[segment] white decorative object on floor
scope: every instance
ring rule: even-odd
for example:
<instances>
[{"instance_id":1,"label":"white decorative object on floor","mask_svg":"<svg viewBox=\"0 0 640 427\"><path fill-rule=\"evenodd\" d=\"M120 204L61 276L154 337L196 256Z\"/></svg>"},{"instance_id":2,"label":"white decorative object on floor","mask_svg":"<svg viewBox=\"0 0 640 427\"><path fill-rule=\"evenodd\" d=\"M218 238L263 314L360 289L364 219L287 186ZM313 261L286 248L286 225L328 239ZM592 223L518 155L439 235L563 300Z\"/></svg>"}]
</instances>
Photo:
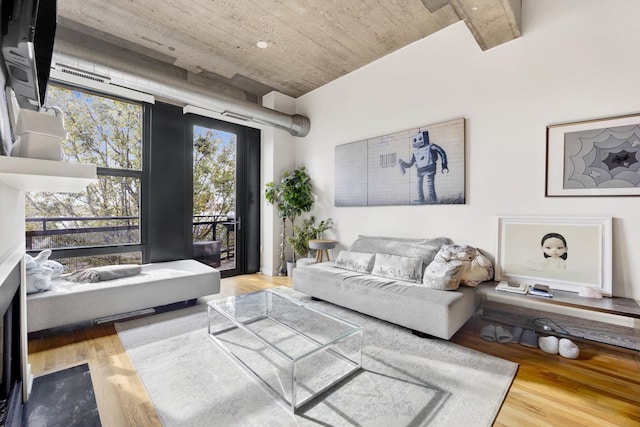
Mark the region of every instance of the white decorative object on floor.
<instances>
[{"instance_id":1,"label":"white decorative object on floor","mask_svg":"<svg viewBox=\"0 0 640 427\"><path fill-rule=\"evenodd\" d=\"M546 336L538 338L538 343L541 350L549 354L559 354L563 357L571 359L576 359L579 355L580 351L578 346L570 340L566 338L559 339L555 336Z\"/></svg>"},{"instance_id":2,"label":"white decorative object on floor","mask_svg":"<svg viewBox=\"0 0 640 427\"><path fill-rule=\"evenodd\" d=\"M571 359L576 359L579 355L580 351L578 346L570 340L565 338L559 339L559 354L563 357Z\"/></svg>"},{"instance_id":3,"label":"white decorative object on floor","mask_svg":"<svg viewBox=\"0 0 640 427\"><path fill-rule=\"evenodd\" d=\"M554 336L543 336L538 339L538 344L540 349L546 353L551 354L558 354L559 347L558 342L558 338Z\"/></svg>"}]
</instances>

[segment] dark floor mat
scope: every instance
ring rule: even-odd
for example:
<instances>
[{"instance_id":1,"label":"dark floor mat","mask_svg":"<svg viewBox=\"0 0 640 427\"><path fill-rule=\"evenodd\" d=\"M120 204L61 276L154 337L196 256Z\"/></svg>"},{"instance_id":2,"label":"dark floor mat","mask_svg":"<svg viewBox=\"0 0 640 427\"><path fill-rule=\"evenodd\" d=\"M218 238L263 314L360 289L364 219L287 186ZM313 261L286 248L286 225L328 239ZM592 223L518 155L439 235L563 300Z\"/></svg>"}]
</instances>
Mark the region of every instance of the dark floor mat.
<instances>
[{"instance_id":1,"label":"dark floor mat","mask_svg":"<svg viewBox=\"0 0 640 427\"><path fill-rule=\"evenodd\" d=\"M51 426L63 426L67 427L76 426L86 427L91 426L101 426L98 410L88 364L83 364L71 368L65 369L41 376L34 379L30 398L23 408L23 425L32 427Z\"/></svg>"}]
</instances>

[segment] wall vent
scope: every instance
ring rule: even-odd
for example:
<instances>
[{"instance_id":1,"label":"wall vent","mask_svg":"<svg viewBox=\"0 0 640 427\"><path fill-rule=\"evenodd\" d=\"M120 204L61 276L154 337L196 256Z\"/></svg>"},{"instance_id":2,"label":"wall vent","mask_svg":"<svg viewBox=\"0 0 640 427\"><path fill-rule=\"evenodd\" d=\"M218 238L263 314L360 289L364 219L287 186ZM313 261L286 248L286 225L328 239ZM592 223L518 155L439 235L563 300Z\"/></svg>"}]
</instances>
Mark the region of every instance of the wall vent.
<instances>
[{"instance_id":1,"label":"wall vent","mask_svg":"<svg viewBox=\"0 0 640 427\"><path fill-rule=\"evenodd\" d=\"M111 78L107 76L104 76L88 72L84 70L80 70L66 65L57 63L55 66L55 69L61 72L84 78L103 83L111 83Z\"/></svg>"}]
</instances>

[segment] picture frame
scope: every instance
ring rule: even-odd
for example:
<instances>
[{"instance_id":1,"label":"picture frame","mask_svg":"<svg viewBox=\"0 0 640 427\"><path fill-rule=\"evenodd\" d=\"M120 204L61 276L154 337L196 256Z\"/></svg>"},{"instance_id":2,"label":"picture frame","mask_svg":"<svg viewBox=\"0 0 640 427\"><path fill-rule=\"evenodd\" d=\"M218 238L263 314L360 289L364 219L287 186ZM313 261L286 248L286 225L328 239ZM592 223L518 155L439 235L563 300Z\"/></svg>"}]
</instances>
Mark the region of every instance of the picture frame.
<instances>
[{"instance_id":1,"label":"picture frame","mask_svg":"<svg viewBox=\"0 0 640 427\"><path fill-rule=\"evenodd\" d=\"M640 114L623 116L547 126L546 197L563 196L640 196Z\"/></svg>"},{"instance_id":2,"label":"picture frame","mask_svg":"<svg viewBox=\"0 0 640 427\"><path fill-rule=\"evenodd\" d=\"M460 118L443 122L425 125L341 145L335 146L335 192L334 203L335 207L412 205L419 206L442 204L465 204L465 118Z\"/></svg>"},{"instance_id":3,"label":"picture frame","mask_svg":"<svg viewBox=\"0 0 640 427\"><path fill-rule=\"evenodd\" d=\"M612 295L612 217L498 217L498 243L495 273L496 280L530 284L544 284L553 289L578 292L586 287L596 290L606 296ZM559 259L558 254L544 255L564 245L566 256Z\"/></svg>"}]
</instances>

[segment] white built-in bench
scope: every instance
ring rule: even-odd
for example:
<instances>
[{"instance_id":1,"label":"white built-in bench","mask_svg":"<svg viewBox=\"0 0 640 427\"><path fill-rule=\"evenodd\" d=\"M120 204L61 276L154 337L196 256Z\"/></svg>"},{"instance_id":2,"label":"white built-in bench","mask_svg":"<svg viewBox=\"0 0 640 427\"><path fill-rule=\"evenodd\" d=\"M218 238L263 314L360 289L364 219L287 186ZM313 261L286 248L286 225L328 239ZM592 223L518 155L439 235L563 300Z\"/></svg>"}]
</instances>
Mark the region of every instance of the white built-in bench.
<instances>
[{"instance_id":1,"label":"white built-in bench","mask_svg":"<svg viewBox=\"0 0 640 427\"><path fill-rule=\"evenodd\" d=\"M220 271L194 260L181 260L143 265L140 275L92 283L77 283L62 279L55 279L51 290L27 295L27 331L32 332L114 316L191 300L220 292Z\"/></svg>"}]
</instances>

